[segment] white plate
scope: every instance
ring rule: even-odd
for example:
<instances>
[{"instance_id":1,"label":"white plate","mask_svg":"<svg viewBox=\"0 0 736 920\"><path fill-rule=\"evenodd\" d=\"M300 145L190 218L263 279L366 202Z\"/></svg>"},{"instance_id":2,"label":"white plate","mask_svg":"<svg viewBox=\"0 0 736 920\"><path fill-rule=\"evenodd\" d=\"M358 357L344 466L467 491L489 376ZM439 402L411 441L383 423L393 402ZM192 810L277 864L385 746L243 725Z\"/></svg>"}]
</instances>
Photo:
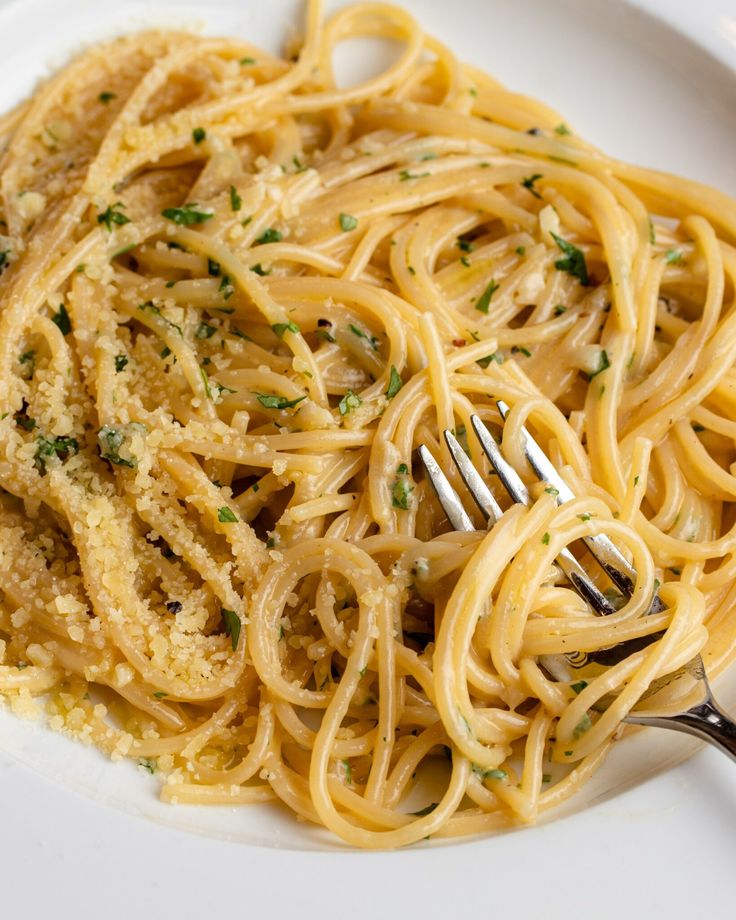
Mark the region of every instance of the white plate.
<instances>
[{"instance_id":1,"label":"white plate","mask_svg":"<svg viewBox=\"0 0 736 920\"><path fill-rule=\"evenodd\" d=\"M155 798L155 784L132 766L110 764L98 754L0 712L0 901L5 911L32 903L34 917L46 909L68 916L128 917L134 908L193 916L229 908L281 917L292 909L307 918L328 913L354 918L411 911L445 917L450 910L514 911L520 917L562 918L584 910L598 917L684 916L696 910L720 917L729 894L736 819L736 770L721 756L707 750L681 766L645 781L693 752L692 741L669 732L643 731L619 744L603 771L570 806L572 817L524 832L397 853L363 854L342 852L325 837L271 808L204 809L163 807ZM404 0L425 26L465 58L491 71L515 89L538 96L560 110L571 125L612 154L711 182L736 195L736 5L733 0L629 0ZM207 0L184 2L69 0L0 0L0 111L31 89L35 80L90 40L149 25L199 25L214 34L240 34L275 50L299 5L295 0ZM736 712L736 673L716 684L720 699Z\"/></svg>"}]
</instances>

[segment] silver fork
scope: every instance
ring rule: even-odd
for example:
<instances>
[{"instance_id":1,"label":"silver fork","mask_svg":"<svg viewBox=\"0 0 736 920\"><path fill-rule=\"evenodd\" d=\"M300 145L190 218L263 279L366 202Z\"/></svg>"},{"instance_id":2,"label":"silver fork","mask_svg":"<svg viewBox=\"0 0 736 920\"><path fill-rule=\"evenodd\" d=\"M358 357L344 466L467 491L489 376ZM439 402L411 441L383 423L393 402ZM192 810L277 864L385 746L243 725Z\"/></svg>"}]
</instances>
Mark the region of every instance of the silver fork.
<instances>
[{"instance_id":1,"label":"silver fork","mask_svg":"<svg viewBox=\"0 0 736 920\"><path fill-rule=\"evenodd\" d=\"M713 697L701 656L697 655L684 666L652 683L639 702L655 703L656 693L678 681L686 687L693 704L680 712L631 711L625 720L629 723L667 728L694 735L710 743L736 761L736 724L718 705ZM540 663L554 680L568 681L579 678L591 665L593 672L600 673L601 667L612 664L657 640L663 634L655 633L588 655L567 656L555 655L541 656ZM449 429L444 431L444 438L453 460L468 490L489 526L500 518L502 511L493 494L453 433ZM622 595L632 596L637 573L608 536L599 534L582 538L589 551ZM427 447L421 444L419 454L429 479L451 524L456 530L470 532L476 529L458 494ZM473 414L471 421L475 435L501 483L514 501L526 505L531 502L528 490L515 469L505 460L495 439L479 416ZM616 611L617 605L601 592L569 549L564 548L555 561L576 592L588 603L596 614L606 616ZM531 468L559 505L574 498L574 494L526 428L522 428L524 454ZM666 607L656 591L648 613L662 612ZM502 420L506 418L510 408L502 401L497 401ZM605 709L612 699L609 695L598 703L597 709Z\"/></svg>"}]
</instances>

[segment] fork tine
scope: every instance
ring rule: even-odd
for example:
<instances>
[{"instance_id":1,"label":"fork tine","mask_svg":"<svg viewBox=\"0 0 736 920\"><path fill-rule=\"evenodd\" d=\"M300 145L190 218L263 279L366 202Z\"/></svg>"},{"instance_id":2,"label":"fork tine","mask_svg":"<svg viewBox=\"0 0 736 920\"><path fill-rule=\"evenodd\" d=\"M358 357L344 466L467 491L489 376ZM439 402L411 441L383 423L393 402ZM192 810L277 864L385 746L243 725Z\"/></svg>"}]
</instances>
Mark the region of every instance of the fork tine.
<instances>
[{"instance_id":1,"label":"fork tine","mask_svg":"<svg viewBox=\"0 0 736 920\"><path fill-rule=\"evenodd\" d=\"M485 519L495 522L502 516L502 510L495 498L456 438L450 430L446 429L444 433L444 437L453 459L467 487L479 508Z\"/></svg>"},{"instance_id":2,"label":"fork tine","mask_svg":"<svg viewBox=\"0 0 736 920\"><path fill-rule=\"evenodd\" d=\"M559 474L549 459L524 426L522 429L524 452L530 465L540 480L546 482L557 490L556 500L558 504L572 499L576 496ZM502 400L497 400L496 403L502 418L505 422L511 408Z\"/></svg>"},{"instance_id":3,"label":"fork tine","mask_svg":"<svg viewBox=\"0 0 736 920\"><path fill-rule=\"evenodd\" d=\"M515 501L528 506L531 500L525 485L511 465L506 461L493 437L479 416L473 415L470 422L487 456L497 473L501 482ZM615 608L597 587L569 549L563 548L557 557L557 561L564 574L584 600L589 603L596 612L603 615L608 615L615 612Z\"/></svg>"},{"instance_id":4,"label":"fork tine","mask_svg":"<svg viewBox=\"0 0 736 920\"><path fill-rule=\"evenodd\" d=\"M584 542L596 560L618 588L629 597L633 592L636 580L636 572L614 543L604 534L583 537ZM545 453L526 428L522 425L523 446L525 456L533 470L540 480L548 483L557 491L556 500L558 504L574 499L575 495L559 474ZM666 607L656 593L649 612L660 612ZM496 400L501 417L505 420L511 410L503 400Z\"/></svg>"},{"instance_id":5,"label":"fork tine","mask_svg":"<svg viewBox=\"0 0 736 920\"><path fill-rule=\"evenodd\" d=\"M454 529L458 531L471 532L476 529L472 521L465 510L457 493L439 466L431 453L425 445L419 445L418 452L423 464L440 503Z\"/></svg>"},{"instance_id":6,"label":"fork tine","mask_svg":"<svg viewBox=\"0 0 736 920\"><path fill-rule=\"evenodd\" d=\"M479 416L473 414L470 420L476 435L485 453L499 477L501 482L514 501L526 505L530 505L530 497L525 485L513 467L505 460L495 440Z\"/></svg>"}]
</instances>

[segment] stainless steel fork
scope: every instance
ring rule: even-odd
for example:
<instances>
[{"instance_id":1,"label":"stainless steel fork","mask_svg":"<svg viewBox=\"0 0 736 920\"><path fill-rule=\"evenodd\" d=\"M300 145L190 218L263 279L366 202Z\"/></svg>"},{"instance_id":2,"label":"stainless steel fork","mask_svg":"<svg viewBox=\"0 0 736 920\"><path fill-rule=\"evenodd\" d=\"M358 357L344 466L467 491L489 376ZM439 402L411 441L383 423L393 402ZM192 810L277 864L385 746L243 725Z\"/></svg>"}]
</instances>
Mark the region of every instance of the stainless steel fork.
<instances>
[{"instance_id":1,"label":"stainless steel fork","mask_svg":"<svg viewBox=\"0 0 736 920\"><path fill-rule=\"evenodd\" d=\"M702 659L699 654L682 667L652 683L637 705L647 703L650 708L645 711L631 711L625 720L629 723L667 728L694 735L710 743L736 761L736 724L718 705L713 697ZM543 656L539 661L552 678L558 680L577 680L591 664L597 672L657 640L663 634L655 633L588 655L569 656L557 655ZM445 429L444 438L458 471L485 520L491 525L501 517L502 510L482 476L452 432ZM636 581L636 572L612 541L604 534L585 536L584 541L591 554L622 595L632 596ZM473 415L471 419L473 430L498 479L514 501L526 505L531 502L528 490L518 473L504 458L497 442L479 416ZM419 453L429 479L452 526L459 531L472 531L476 529L458 494L427 447L421 444ZM557 564L574 589L591 607L596 614L605 616L615 612L619 605L597 587L571 551L565 547L556 559ZM526 428L522 428L524 455L533 471L559 505L576 497L572 491ZM664 688L676 683L687 690L687 698L691 705L678 712L656 711L656 695ZM666 607L656 591L648 613L662 612ZM510 408L502 401L496 403L503 421ZM607 708L605 697L597 708Z\"/></svg>"}]
</instances>

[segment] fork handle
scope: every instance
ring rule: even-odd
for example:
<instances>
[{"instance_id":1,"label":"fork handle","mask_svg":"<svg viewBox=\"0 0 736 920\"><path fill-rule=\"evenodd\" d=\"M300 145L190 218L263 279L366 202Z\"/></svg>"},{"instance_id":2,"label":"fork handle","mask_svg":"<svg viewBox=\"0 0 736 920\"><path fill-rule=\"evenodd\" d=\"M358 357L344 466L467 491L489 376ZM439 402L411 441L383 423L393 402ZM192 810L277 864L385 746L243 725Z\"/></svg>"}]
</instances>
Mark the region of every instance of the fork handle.
<instances>
[{"instance_id":1,"label":"fork handle","mask_svg":"<svg viewBox=\"0 0 736 920\"><path fill-rule=\"evenodd\" d=\"M695 706L685 712L670 716L652 716L630 713L626 718L626 722L634 724L667 728L690 734L706 741L736 761L736 724L717 704L712 698L703 703Z\"/></svg>"}]
</instances>

